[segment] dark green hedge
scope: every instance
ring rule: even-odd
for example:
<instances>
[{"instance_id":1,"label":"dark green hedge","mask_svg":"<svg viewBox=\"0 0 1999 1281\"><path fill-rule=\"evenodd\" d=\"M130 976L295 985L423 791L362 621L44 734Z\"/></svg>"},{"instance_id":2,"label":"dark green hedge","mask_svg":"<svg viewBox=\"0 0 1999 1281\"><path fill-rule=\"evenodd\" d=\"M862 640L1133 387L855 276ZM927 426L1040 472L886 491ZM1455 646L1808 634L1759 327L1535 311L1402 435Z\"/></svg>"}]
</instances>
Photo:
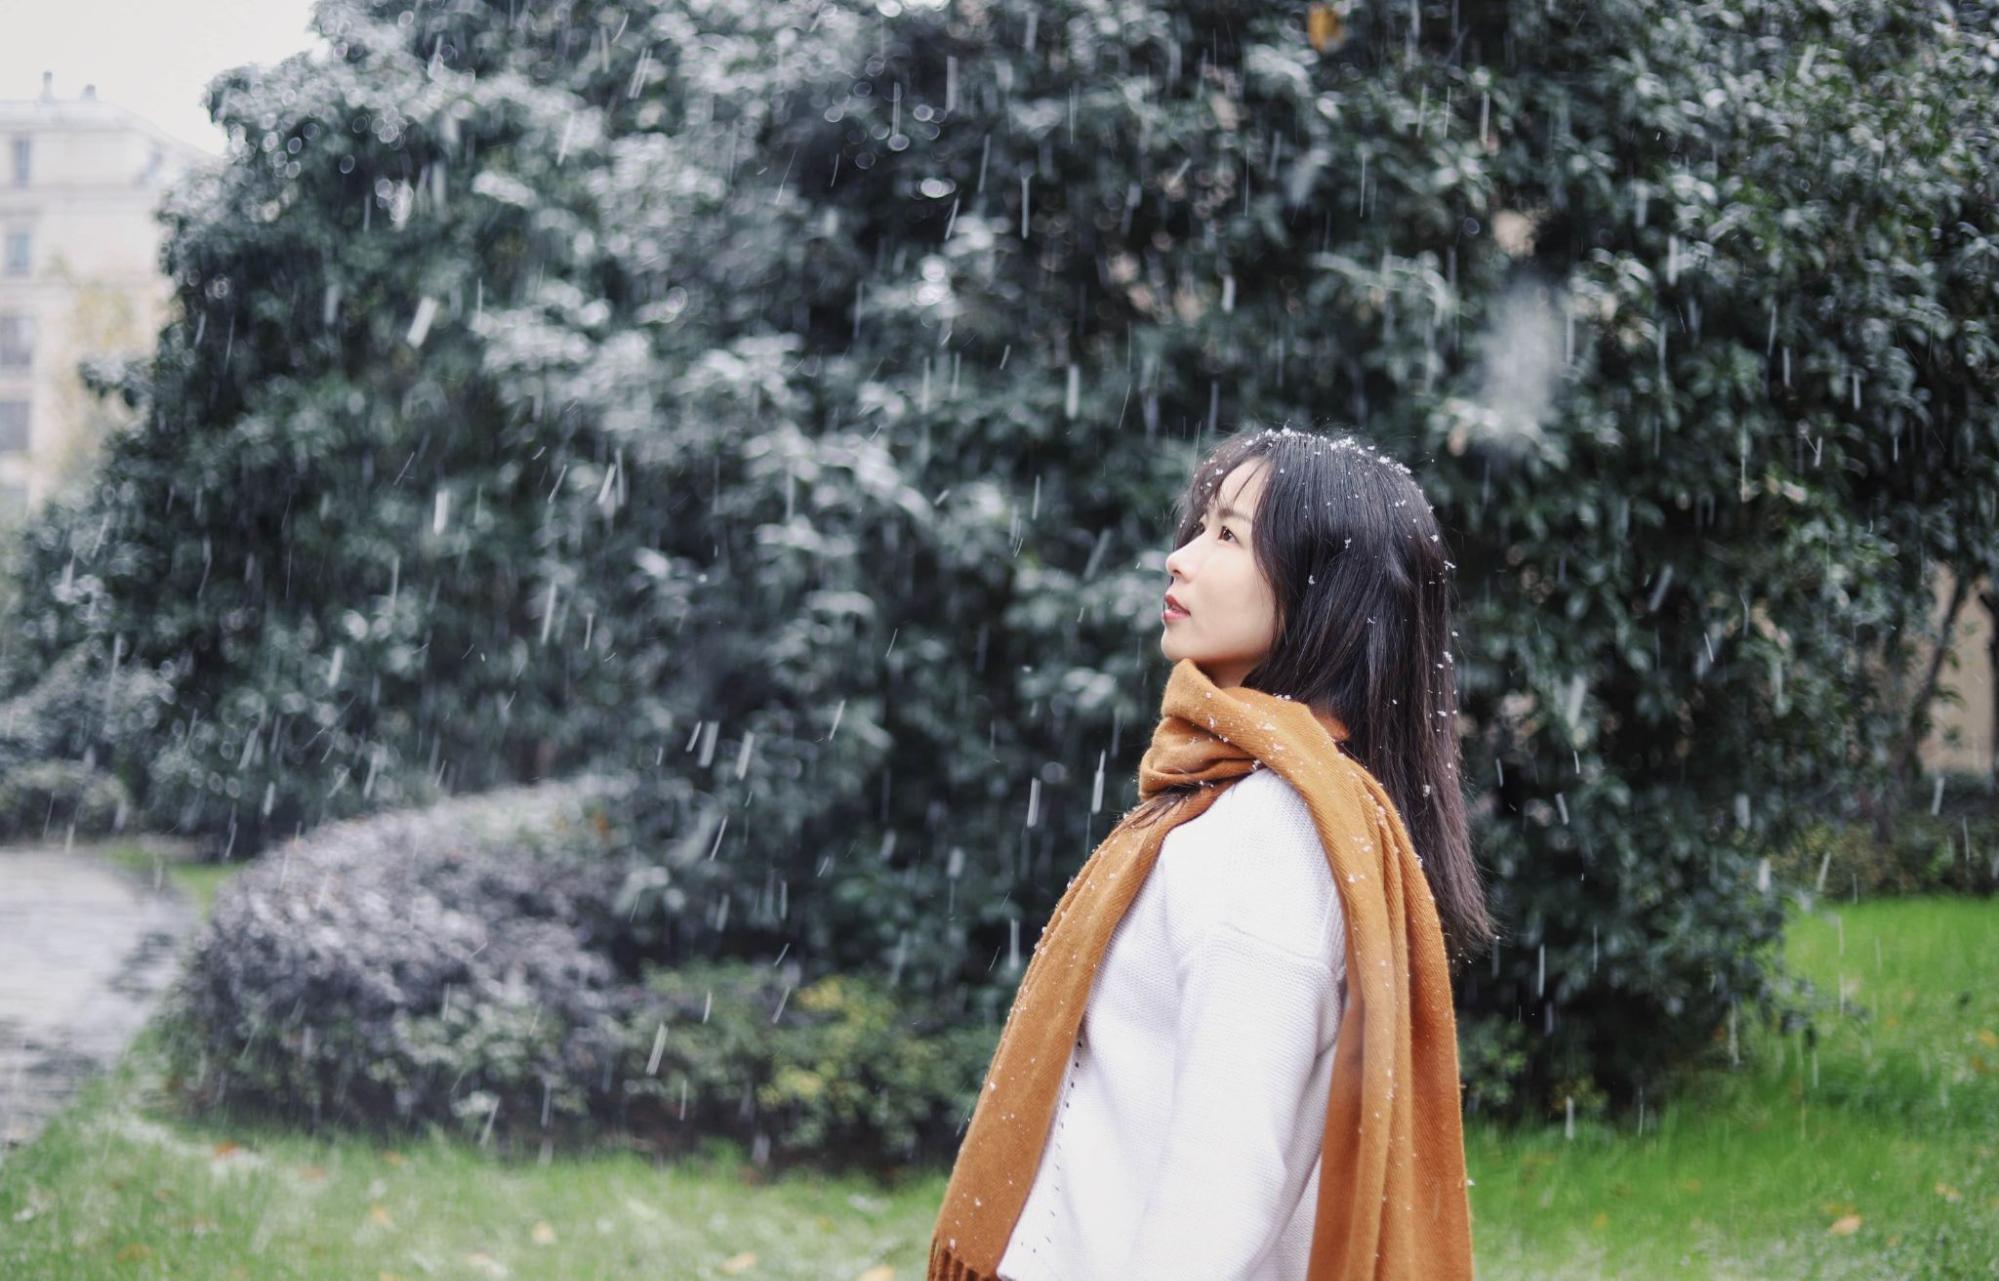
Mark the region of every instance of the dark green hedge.
<instances>
[{"instance_id":1,"label":"dark green hedge","mask_svg":"<svg viewBox=\"0 0 1999 1281\"><path fill-rule=\"evenodd\" d=\"M1809 828L1804 838L1774 862L1774 872L1789 885L1812 895L1832 899L1942 893L1990 896L1999 892L1999 795L1990 776L1958 774L1929 777L1918 790L1930 805L1898 815L1885 834L1869 821L1827 822Z\"/></svg>"}]
</instances>

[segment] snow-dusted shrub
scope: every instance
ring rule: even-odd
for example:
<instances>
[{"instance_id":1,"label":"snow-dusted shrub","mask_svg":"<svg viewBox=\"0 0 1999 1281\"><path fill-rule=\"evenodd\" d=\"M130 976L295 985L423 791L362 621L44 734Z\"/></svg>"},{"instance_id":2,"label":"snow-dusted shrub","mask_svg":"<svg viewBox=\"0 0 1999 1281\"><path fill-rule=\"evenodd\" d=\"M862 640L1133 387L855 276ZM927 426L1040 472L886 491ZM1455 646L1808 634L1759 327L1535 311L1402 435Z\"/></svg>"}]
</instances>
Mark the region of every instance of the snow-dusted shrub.
<instances>
[{"instance_id":1,"label":"snow-dusted shrub","mask_svg":"<svg viewBox=\"0 0 1999 1281\"><path fill-rule=\"evenodd\" d=\"M446 1119L497 1099L505 1112L567 1120L587 1115L617 1050L619 982L609 950L625 861L605 845L590 811L604 799L586 783L523 788L456 799L422 811L393 813L329 825L269 853L221 889L168 1004L178 1075L197 1103L235 1099L292 1118L360 1124Z\"/></svg>"},{"instance_id":2,"label":"snow-dusted shrub","mask_svg":"<svg viewBox=\"0 0 1999 1281\"><path fill-rule=\"evenodd\" d=\"M883 1167L914 1159L947 1159L971 1110L997 1031L866 977L806 972L799 960L696 960L664 965L627 918L632 904L673 893L677 874L645 858L604 816L620 785L595 780L490 793L327 826L266 854L221 890L168 1003L166 1025L176 1087L198 1108L229 1104L295 1123L380 1130L434 1126L502 1144L564 1142L615 1132L644 1147L673 1150L721 1136L743 1143L755 1159Z\"/></svg>"}]
</instances>

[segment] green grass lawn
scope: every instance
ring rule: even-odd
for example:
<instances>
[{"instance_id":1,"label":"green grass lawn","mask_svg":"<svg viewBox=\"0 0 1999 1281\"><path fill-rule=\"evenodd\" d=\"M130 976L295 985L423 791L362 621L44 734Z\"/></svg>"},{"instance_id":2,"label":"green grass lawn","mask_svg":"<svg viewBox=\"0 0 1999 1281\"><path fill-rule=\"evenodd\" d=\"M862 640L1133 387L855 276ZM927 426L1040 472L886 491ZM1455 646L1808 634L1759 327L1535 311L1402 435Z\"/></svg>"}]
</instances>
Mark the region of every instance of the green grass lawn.
<instances>
[{"instance_id":1,"label":"green grass lawn","mask_svg":"<svg viewBox=\"0 0 1999 1281\"><path fill-rule=\"evenodd\" d=\"M1710 1075L1647 1122L1644 1135L1578 1123L1570 1140L1561 1125L1527 1131L1473 1125L1466 1134L1482 1277L1793 1278L1999 1278L1999 901L1931 898L1830 905L1793 923L1785 945L1791 965L1844 1002L1811 1050L1800 1036L1743 1030L1741 1069Z\"/></svg>"},{"instance_id":2,"label":"green grass lawn","mask_svg":"<svg viewBox=\"0 0 1999 1281\"><path fill-rule=\"evenodd\" d=\"M93 847L95 852L135 872L156 886L168 881L205 914L219 886L247 864L241 862L211 863L199 862L183 857L167 857L150 851L137 841L113 841Z\"/></svg>"},{"instance_id":3,"label":"green grass lawn","mask_svg":"<svg viewBox=\"0 0 1999 1281\"><path fill-rule=\"evenodd\" d=\"M739 1149L719 1143L702 1156L662 1165L630 1152L507 1163L467 1143L416 1141L397 1148L359 1138L316 1140L265 1128L182 1124L155 1109L143 1043L112 1077L96 1082L31 1148L0 1169L0 1277L74 1281L117 1278L234 1279L532 1278L863 1277L885 1262L896 1266L873 1277L919 1276L938 1187L926 1179L894 1192L857 1180L787 1178L758 1186Z\"/></svg>"},{"instance_id":4,"label":"green grass lawn","mask_svg":"<svg viewBox=\"0 0 1999 1281\"><path fill-rule=\"evenodd\" d=\"M1648 1120L1643 1135L1585 1123L1512 1131L1476 1123L1466 1135L1481 1278L1990 1278L1999 1274L1999 934L1999 901L1921 899L1834 906L1796 922L1787 946L1794 965L1845 997L1846 1011L1810 1051L1797 1039L1744 1027L1740 1069L1712 1076ZM411 1141L395 1149L361 1137L327 1139L175 1116L159 1095L156 1042L148 1034L111 1076L93 1083L35 1144L0 1164L0 1277L92 1281L98 1278L609 1278L808 1277L894 1281L920 1277L944 1174L912 1178L897 1187L798 1175L762 1182L733 1144L669 1165L629 1152L513 1162L466 1143Z\"/></svg>"}]
</instances>

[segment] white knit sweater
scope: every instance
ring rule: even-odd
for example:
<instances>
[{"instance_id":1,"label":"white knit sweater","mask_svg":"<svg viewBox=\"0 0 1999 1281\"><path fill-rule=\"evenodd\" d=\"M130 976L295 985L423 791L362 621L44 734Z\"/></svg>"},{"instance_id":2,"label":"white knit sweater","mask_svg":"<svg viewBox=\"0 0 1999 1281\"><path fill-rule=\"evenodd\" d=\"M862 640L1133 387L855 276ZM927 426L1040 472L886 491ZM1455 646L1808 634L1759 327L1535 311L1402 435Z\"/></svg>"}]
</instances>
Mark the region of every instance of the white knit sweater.
<instances>
[{"instance_id":1,"label":"white knit sweater","mask_svg":"<svg viewBox=\"0 0 1999 1281\"><path fill-rule=\"evenodd\" d=\"M1309 1254L1333 1050L1345 997L1344 921L1328 860L1302 795L1276 772L1260 767L1230 786L1203 814L1168 833L1153 869L1113 936L1095 980L1037 1175L998 1269L1001 1281L1301 1281Z\"/></svg>"}]
</instances>

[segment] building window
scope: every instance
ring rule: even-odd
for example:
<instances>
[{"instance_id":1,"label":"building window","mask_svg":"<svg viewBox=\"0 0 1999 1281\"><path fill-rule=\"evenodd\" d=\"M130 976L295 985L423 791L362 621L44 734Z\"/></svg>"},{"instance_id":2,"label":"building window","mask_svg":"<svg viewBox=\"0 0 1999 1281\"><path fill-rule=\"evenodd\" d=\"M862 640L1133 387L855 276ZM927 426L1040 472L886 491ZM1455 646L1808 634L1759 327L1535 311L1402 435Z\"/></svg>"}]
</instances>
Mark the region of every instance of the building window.
<instances>
[{"instance_id":1,"label":"building window","mask_svg":"<svg viewBox=\"0 0 1999 1281\"><path fill-rule=\"evenodd\" d=\"M26 137L15 137L12 142L12 184L17 187L28 187L30 180L32 152L32 140Z\"/></svg>"},{"instance_id":2,"label":"building window","mask_svg":"<svg viewBox=\"0 0 1999 1281\"><path fill-rule=\"evenodd\" d=\"M0 400L0 454L25 453L29 447L30 425L30 402L23 400Z\"/></svg>"},{"instance_id":3,"label":"building window","mask_svg":"<svg viewBox=\"0 0 1999 1281\"><path fill-rule=\"evenodd\" d=\"M5 236L4 268L0 268L9 276L24 276L29 274L31 267L32 245L31 233L27 231L10 231Z\"/></svg>"},{"instance_id":4,"label":"building window","mask_svg":"<svg viewBox=\"0 0 1999 1281\"><path fill-rule=\"evenodd\" d=\"M32 364L34 331L32 317L16 314L0 314L0 369L28 369Z\"/></svg>"}]
</instances>

